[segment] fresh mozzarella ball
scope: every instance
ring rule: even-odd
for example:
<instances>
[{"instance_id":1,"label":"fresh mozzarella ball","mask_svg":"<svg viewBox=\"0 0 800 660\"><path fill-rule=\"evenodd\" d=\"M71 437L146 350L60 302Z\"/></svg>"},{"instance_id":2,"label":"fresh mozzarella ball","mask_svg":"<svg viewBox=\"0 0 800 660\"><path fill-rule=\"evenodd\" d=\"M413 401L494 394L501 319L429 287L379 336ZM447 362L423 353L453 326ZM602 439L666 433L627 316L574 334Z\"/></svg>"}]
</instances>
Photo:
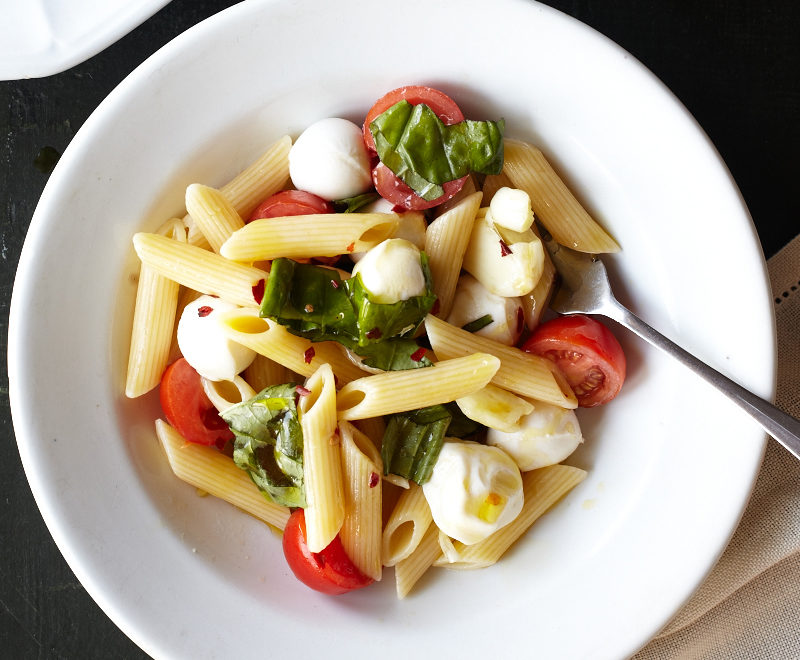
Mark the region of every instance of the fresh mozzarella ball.
<instances>
[{"instance_id":1,"label":"fresh mozzarella ball","mask_svg":"<svg viewBox=\"0 0 800 660\"><path fill-rule=\"evenodd\" d=\"M519 470L511 458L500 449L468 441L456 441L448 439L443 445L430 478L422 487L436 525L447 535L468 545L481 541L516 518L523 506L522 480Z\"/></svg>"},{"instance_id":2,"label":"fresh mozzarella ball","mask_svg":"<svg viewBox=\"0 0 800 660\"><path fill-rule=\"evenodd\" d=\"M370 164L361 129L350 121L338 118L327 118L319 121L309 126L296 140L289 153L289 168L291 180L296 188L310 192L328 200L337 200L354 196L366 192L372 185Z\"/></svg>"},{"instance_id":3,"label":"fresh mozzarella ball","mask_svg":"<svg viewBox=\"0 0 800 660\"><path fill-rule=\"evenodd\" d=\"M518 232L529 230L533 222L530 197L525 191L502 186L492 198L489 208L493 222L501 227Z\"/></svg>"},{"instance_id":4,"label":"fresh mozzarella ball","mask_svg":"<svg viewBox=\"0 0 800 660\"><path fill-rule=\"evenodd\" d=\"M180 350L187 362L202 376L213 381L227 380L231 381L253 361L256 355L254 351L233 341L227 337L217 319L221 312L237 308L237 306L215 297L204 295L186 306L179 321L177 331L177 339Z\"/></svg>"},{"instance_id":5,"label":"fresh mozzarella ball","mask_svg":"<svg viewBox=\"0 0 800 660\"><path fill-rule=\"evenodd\" d=\"M353 277L360 274L362 282L370 294L370 299L377 303L391 304L424 294L426 287L425 279L420 262L420 251L416 246L404 239L387 239L367 252L351 271Z\"/></svg>"},{"instance_id":6,"label":"fresh mozzarella ball","mask_svg":"<svg viewBox=\"0 0 800 660\"><path fill-rule=\"evenodd\" d=\"M420 250L424 250L427 224L423 213L418 211L407 211L398 213L398 226L390 237L405 239L417 246ZM390 201L380 198L358 210L362 213L393 213L395 207ZM365 252L350 253L351 260L356 263L364 256Z\"/></svg>"},{"instance_id":7,"label":"fresh mozzarella ball","mask_svg":"<svg viewBox=\"0 0 800 660\"><path fill-rule=\"evenodd\" d=\"M469 275L462 275L459 279L453 300L452 309L446 321L459 327L488 315L492 317L492 322L475 333L507 345L515 345L524 327L524 314L519 297L507 297L499 296L491 292L473 277Z\"/></svg>"},{"instance_id":8,"label":"fresh mozzarella ball","mask_svg":"<svg viewBox=\"0 0 800 660\"><path fill-rule=\"evenodd\" d=\"M489 428L487 434L487 443L502 449L515 460L520 470L527 471L558 463L565 459L580 445L583 440L578 421L574 411L561 408L551 404L536 401L532 412L521 419L517 430L508 433Z\"/></svg>"}]
</instances>

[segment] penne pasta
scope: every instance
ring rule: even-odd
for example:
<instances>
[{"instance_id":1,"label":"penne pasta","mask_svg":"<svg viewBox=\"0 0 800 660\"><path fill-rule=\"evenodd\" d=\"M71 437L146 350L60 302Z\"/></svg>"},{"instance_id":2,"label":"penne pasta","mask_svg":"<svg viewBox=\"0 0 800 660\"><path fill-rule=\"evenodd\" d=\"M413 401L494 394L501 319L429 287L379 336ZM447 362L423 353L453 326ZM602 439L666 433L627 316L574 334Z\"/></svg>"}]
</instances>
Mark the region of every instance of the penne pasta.
<instances>
[{"instance_id":1,"label":"penne pasta","mask_svg":"<svg viewBox=\"0 0 800 660\"><path fill-rule=\"evenodd\" d=\"M549 360L474 334L456 327L428 314L425 324L429 340L434 351L440 359L447 360L479 352L491 354L500 359L500 366L492 380L494 384L524 397L546 401L565 408L577 408L577 400L565 378Z\"/></svg>"},{"instance_id":2,"label":"penne pasta","mask_svg":"<svg viewBox=\"0 0 800 660\"><path fill-rule=\"evenodd\" d=\"M381 553L382 543L382 463L379 454L368 437L348 422L342 421L340 425L342 468L344 491L345 514L340 534L342 544L347 555L360 571L375 580L380 580L382 571Z\"/></svg>"},{"instance_id":3,"label":"penne pasta","mask_svg":"<svg viewBox=\"0 0 800 660\"><path fill-rule=\"evenodd\" d=\"M457 541L453 542L453 553L449 559L442 558L435 564L458 569L467 569L482 568L493 564L505 553L507 549L529 529L533 523L585 478L587 473L581 469L559 464L538 469L522 474L525 503L522 510L515 520L479 543L467 546Z\"/></svg>"},{"instance_id":4,"label":"penne pasta","mask_svg":"<svg viewBox=\"0 0 800 660\"><path fill-rule=\"evenodd\" d=\"M245 262L274 259L279 257L300 258L331 256L368 250L390 237L396 231L399 221L398 215L394 213L349 213L345 214L330 214L302 215L255 220L232 234L220 249L220 254L229 259Z\"/></svg>"},{"instance_id":5,"label":"penne pasta","mask_svg":"<svg viewBox=\"0 0 800 660\"><path fill-rule=\"evenodd\" d=\"M149 265L142 263L140 269L129 353L125 393L130 398L141 396L157 386L169 361L179 293L178 283L161 275ZM183 225L179 219L173 219L165 224L160 232L178 242L186 242L186 233Z\"/></svg>"},{"instance_id":6,"label":"penne pasta","mask_svg":"<svg viewBox=\"0 0 800 660\"><path fill-rule=\"evenodd\" d=\"M233 381L213 381L201 376L201 381L204 392L219 413L223 412L234 405L250 399L256 395L256 391L242 377L237 375Z\"/></svg>"},{"instance_id":7,"label":"penne pasta","mask_svg":"<svg viewBox=\"0 0 800 660\"><path fill-rule=\"evenodd\" d=\"M592 253L617 252L621 249L617 243L585 210L555 171L539 149L528 143L505 139L505 158L503 170L512 182L514 186L528 193L534 213L545 226L557 242L578 251Z\"/></svg>"},{"instance_id":8,"label":"penne pasta","mask_svg":"<svg viewBox=\"0 0 800 660\"><path fill-rule=\"evenodd\" d=\"M293 372L282 365L261 354L257 354L254 360L243 373L244 378L253 388L257 393L268 386L298 381Z\"/></svg>"},{"instance_id":9,"label":"penne pasta","mask_svg":"<svg viewBox=\"0 0 800 660\"><path fill-rule=\"evenodd\" d=\"M435 525L430 525L419 543L412 553L405 558L397 562L395 566L395 575L397 596L401 599L405 598L417 582L442 554L438 543L439 531Z\"/></svg>"},{"instance_id":10,"label":"penne pasta","mask_svg":"<svg viewBox=\"0 0 800 660\"><path fill-rule=\"evenodd\" d=\"M191 485L228 502L255 517L282 530L285 526L290 514L289 509L271 502L259 491L246 472L237 467L231 459L214 448L186 442L177 431L161 419L157 419L155 423L157 435L167 455L170 466L177 477Z\"/></svg>"},{"instance_id":11,"label":"penne pasta","mask_svg":"<svg viewBox=\"0 0 800 660\"><path fill-rule=\"evenodd\" d=\"M484 387L499 368L500 362L496 357L482 352L450 360L443 360L431 367L402 371L386 372L352 381L342 388L337 399L338 415L340 419L353 420L406 411L451 401Z\"/></svg>"},{"instance_id":12,"label":"penne pasta","mask_svg":"<svg viewBox=\"0 0 800 660\"><path fill-rule=\"evenodd\" d=\"M450 312L455 291L464 256L470 237L476 214L480 206L482 195L477 192L465 197L429 225L426 232L425 251L428 256L434 291L438 297L439 307L437 314L445 319Z\"/></svg>"},{"instance_id":13,"label":"penne pasta","mask_svg":"<svg viewBox=\"0 0 800 660\"><path fill-rule=\"evenodd\" d=\"M383 530L382 543L382 560L384 566L394 566L400 561L410 556L421 541L426 531L432 524L432 516L421 487L412 482L408 488L402 492Z\"/></svg>"},{"instance_id":14,"label":"penne pasta","mask_svg":"<svg viewBox=\"0 0 800 660\"><path fill-rule=\"evenodd\" d=\"M262 270L231 261L204 249L155 234L138 233L133 236L134 247L140 259L157 273L196 291L217 296L237 305L258 307L260 301L259 289L263 294L263 288L268 274Z\"/></svg>"},{"instance_id":15,"label":"penne pasta","mask_svg":"<svg viewBox=\"0 0 800 660\"><path fill-rule=\"evenodd\" d=\"M187 210L215 253L219 253L221 246L233 232L244 226L244 222L234 207L221 192L213 188L199 184L192 184L186 189L185 200Z\"/></svg>"},{"instance_id":16,"label":"penne pasta","mask_svg":"<svg viewBox=\"0 0 800 660\"><path fill-rule=\"evenodd\" d=\"M305 517L307 546L311 552L319 552L329 545L341 528L345 515L339 434L336 424L336 393L333 374L329 364L323 364L307 381L305 386L309 393L299 398L298 408L303 437L303 469L306 500Z\"/></svg>"},{"instance_id":17,"label":"penne pasta","mask_svg":"<svg viewBox=\"0 0 800 660\"><path fill-rule=\"evenodd\" d=\"M554 290L558 274L548 252L544 249L544 257L542 273L534 289L529 293L521 297L522 304L526 325L529 330L534 330L538 325L544 312L548 307ZM535 222L530 229L539 236Z\"/></svg>"}]
</instances>

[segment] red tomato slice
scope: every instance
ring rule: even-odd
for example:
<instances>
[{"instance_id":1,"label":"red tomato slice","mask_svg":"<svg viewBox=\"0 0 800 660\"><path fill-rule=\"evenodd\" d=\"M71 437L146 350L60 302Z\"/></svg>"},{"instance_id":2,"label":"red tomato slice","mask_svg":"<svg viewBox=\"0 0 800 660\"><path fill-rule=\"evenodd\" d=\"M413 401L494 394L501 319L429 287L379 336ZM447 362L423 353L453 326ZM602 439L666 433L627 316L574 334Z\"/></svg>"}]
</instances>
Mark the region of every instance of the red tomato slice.
<instances>
[{"instance_id":1,"label":"red tomato slice","mask_svg":"<svg viewBox=\"0 0 800 660\"><path fill-rule=\"evenodd\" d=\"M373 182L378 193L385 199L397 207L407 210L423 210L439 205L451 198L459 192L465 183L467 176L443 184L444 194L433 200L427 201L418 195L380 161L373 170Z\"/></svg>"},{"instance_id":2,"label":"red tomato slice","mask_svg":"<svg viewBox=\"0 0 800 660\"><path fill-rule=\"evenodd\" d=\"M161 405L168 422L178 431L185 440L198 444L224 446L228 440L233 440L234 435L217 411L203 390L200 376L185 358L180 358L171 364L165 371L161 379L160 392Z\"/></svg>"},{"instance_id":3,"label":"red tomato slice","mask_svg":"<svg viewBox=\"0 0 800 660\"><path fill-rule=\"evenodd\" d=\"M338 536L324 549L318 553L310 552L306 543L306 527L303 509L298 509L293 512L288 521L283 536L283 548L286 559L292 571L298 579L312 589L331 595L337 595L367 586L374 581L359 571L347 555Z\"/></svg>"},{"instance_id":4,"label":"red tomato slice","mask_svg":"<svg viewBox=\"0 0 800 660\"><path fill-rule=\"evenodd\" d=\"M606 403L615 397L621 389L626 373L626 359L621 346L609 329L598 321L583 315L570 315L556 318L540 325L522 346L523 350L548 358L560 368L575 393L581 407L591 407Z\"/></svg>"},{"instance_id":5,"label":"red tomato slice","mask_svg":"<svg viewBox=\"0 0 800 660\"><path fill-rule=\"evenodd\" d=\"M425 86L404 86L391 91L382 96L372 107L367 114L362 128L367 149L371 154L376 152L373 138L368 126L376 117L401 100L406 100L412 105L427 104L447 126L464 120L464 116L457 104L448 96L439 90Z\"/></svg>"},{"instance_id":6,"label":"red tomato slice","mask_svg":"<svg viewBox=\"0 0 800 660\"><path fill-rule=\"evenodd\" d=\"M334 209L331 203L309 192L298 190L287 190L274 194L259 204L249 217L248 222L256 219L289 216L315 214L333 213Z\"/></svg>"}]
</instances>

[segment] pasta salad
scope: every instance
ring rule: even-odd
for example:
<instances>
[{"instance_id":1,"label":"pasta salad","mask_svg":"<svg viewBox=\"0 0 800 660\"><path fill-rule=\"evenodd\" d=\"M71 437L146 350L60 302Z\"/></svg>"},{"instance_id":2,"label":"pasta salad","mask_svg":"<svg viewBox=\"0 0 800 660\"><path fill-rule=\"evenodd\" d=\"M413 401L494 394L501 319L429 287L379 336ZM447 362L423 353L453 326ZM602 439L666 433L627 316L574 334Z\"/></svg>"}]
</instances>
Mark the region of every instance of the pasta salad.
<instances>
[{"instance_id":1,"label":"pasta salad","mask_svg":"<svg viewBox=\"0 0 800 660\"><path fill-rule=\"evenodd\" d=\"M625 377L625 355L608 328L585 315L548 318L547 304L558 277L539 237L534 215L559 243L590 253L617 251L619 245L588 215L535 145L506 138L504 120L467 120L456 103L439 89L409 85L389 92L375 103L360 126L341 118L326 118L311 125L293 141L288 135L273 143L260 159L220 189L196 182L186 189L186 215L166 222L157 233L137 233L132 240L141 263L126 386L127 397L138 397L158 387L164 416L155 428L175 476L284 531L282 545L289 567L304 584L323 593L339 594L370 585L392 566L399 598L405 597L430 566L464 569L490 566L545 513L585 477L585 471L562 463L584 441L575 408L603 404L616 397Z\"/></svg>"}]
</instances>

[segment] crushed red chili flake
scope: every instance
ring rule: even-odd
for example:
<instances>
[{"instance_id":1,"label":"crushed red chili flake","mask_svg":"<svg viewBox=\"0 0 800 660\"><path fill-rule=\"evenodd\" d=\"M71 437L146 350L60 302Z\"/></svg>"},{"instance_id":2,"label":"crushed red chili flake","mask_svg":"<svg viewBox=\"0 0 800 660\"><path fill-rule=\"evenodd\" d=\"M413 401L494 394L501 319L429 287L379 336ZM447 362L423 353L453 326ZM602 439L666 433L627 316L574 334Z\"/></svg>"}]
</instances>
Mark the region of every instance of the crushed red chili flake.
<instances>
[{"instance_id":1,"label":"crushed red chili flake","mask_svg":"<svg viewBox=\"0 0 800 660\"><path fill-rule=\"evenodd\" d=\"M306 304L304 308L304 311L308 313L312 313L314 310L314 309L313 305L310 304Z\"/></svg>"},{"instance_id":2,"label":"crushed red chili flake","mask_svg":"<svg viewBox=\"0 0 800 660\"><path fill-rule=\"evenodd\" d=\"M310 390L302 386L297 385L296 388L297 393L301 396L307 396L311 394Z\"/></svg>"},{"instance_id":3,"label":"crushed red chili flake","mask_svg":"<svg viewBox=\"0 0 800 660\"><path fill-rule=\"evenodd\" d=\"M501 256L504 257L509 255L513 253L512 252L511 248L502 240L498 241L500 242Z\"/></svg>"},{"instance_id":4,"label":"crushed red chili flake","mask_svg":"<svg viewBox=\"0 0 800 660\"><path fill-rule=\"evenodd\" d=\"M425 347L421 347L409 356L413 361L418 362L422 360L425 357L426 351Z\"/></svg>"},{"instance_id":5,"label":"crushed red chili flake","mask_svg":"<svg viewBox=\"0 0 800 660\"><path fill-rule=\"evenodd\" d=\"M355 246L354 242L351 242L347 247L346 249L348 253L352 253L354 251L355 247Z\"/></svg>"},{"instance_id":6,"label":"crushed red chili flake","mask_svg":"<svg viewBox=\"0 0 800 660\"><path fill-rule=\"evenodd\" d=\"M369 482L369 487L372 488L376 487L380 481L380 477L379 476L376 472L372 472L370 475Z\"/></svg>"},{"instance_id":7,"label":"crushed red chili flake","mask_svg":"<svg viewBox=\"0 0 800 660\"><path fill-rule=\"evenodd\" d=\"M210 306L205 305L200 307L199 307L197 311L199 317L205 317L209 315L213 310L214 309Z\"/></svg>"},{"instance_id":8,"label":"crushed red chili flake","mask_svg":"<svg viewBox=\"0 0 800 660\"><path fill-rule=\"evenodd\" d=\"M517 307L517 333L521 335L524 325L524 313L522 307Z\"/></svg>"},{"instance_id":9,"label":"crushed red chili flake","mask_svg":"<svg viewBox=\"0 0 800 660\"><path fill-rule=\"evenodd\" d=\"M377 327L375 327L366 333L366 337L369 339L377 339L381 338L382 334L382 331Z\"/></svg>"},{"instance_id":10,"label":"crushed red chili flake","mask_svg":"<svg viewBox=\"0 0 800 660\"><path fill-rule=\"evenodd\" d=\"M304 360L306 364L310 364L313 359L315 355L315 350L313 347L309 347L304 353Z\"/></svg>"},{"instance_id":11,"label":"crushed red chili flake","mask_svg":"<svg viewBox=\"0 0 800 660\"><path fill-rule=\"evenodd\" d=\"M339 287L339 283L335 280L330 280L330 282L332 286L334 289L338 289Z\"/></svg>"},{"instance_id":12,"label":"crushed red chili flake","mask_svg":"<svg viewBox=\"0 0 800 660\"><path fill-rule=\"evenodd\" d=\"M264 294L265 290L265 280L261 279L257 284L252 287L252 294L255 301L260 305L263 299Z\"/></svg>"}]
</instances>

